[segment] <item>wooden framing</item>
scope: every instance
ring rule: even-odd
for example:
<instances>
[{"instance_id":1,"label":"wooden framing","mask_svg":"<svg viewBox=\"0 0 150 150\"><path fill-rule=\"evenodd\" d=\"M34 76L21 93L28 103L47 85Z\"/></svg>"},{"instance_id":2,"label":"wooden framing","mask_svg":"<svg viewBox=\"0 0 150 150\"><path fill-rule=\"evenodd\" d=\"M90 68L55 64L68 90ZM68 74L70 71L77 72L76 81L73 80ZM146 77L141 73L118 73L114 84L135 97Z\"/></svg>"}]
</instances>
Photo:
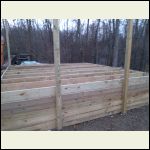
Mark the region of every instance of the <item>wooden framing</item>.
<instances>
[{"instance_id":1,"label":"wooden framing","mask_svg":"<svg viewBox=\"0 0 150 150\"><path fill-rule=\"evenodd\" d=\"M4 43L4 38L1 34L1 67L4 63L4 45L5 41Z\"/></svg>"},{"instance_id":2,"label":"wooden framing","mask_svg":"<svg viewBox=\"0 0 150 150\"><path fill-rule=\"evenodd\" d=\"M75 124L120 112L122 111L122 88L124 80L124 69L92 64L87 64L82 63L80 64L61 64L61 70L64 74L61 74L61 78L62 86L61 84L62 106L62 127ZM54 70L49 73L49 77L44 72L41 80L34 80L35 76L31 77L28 73L28 71L33 72L40 73L43 68L40 64L39 66L34 67L24 66L11 66L7 71L2 80L1 89L1 114L1 126L2 130L41 130L58 129L57 122L56 110L57 106L56 101L56 92L55 77L51 74L55 73L54 65L43 65L45 70ZM149 103L149 75L144 75L144 73L138 71L130 70L129 83L129 87L127 106L127 110L139 107L145 105ZM18 71L20 74L24 73L28 77L19 77L11 83L14 78L5 78L10 74L18 75ZM75 68L69 74L64 73L72 69ZM94 68L95 66L95 70L90 71L90 68ZM30 78L30 82L24 79ZM82 69L82 73L78 72Z\"/></svg>"},{"instance_id":3,"label":"wooden framing","mask_svg":"<svg viewBox=\"0 0 150 150\"><path fill-rule=\"evenodd\" d=\"M126 109L127 105L128 89L129 72L130 66L131 53L132 43L132 37L133 23L132 19L130 19L128 20L127 33L126 45L125 60L125 65L124 69L125 67L124 77L123 92L123 113L126 113L127 107Z\"/></svg>"},{"instance_id":4,"label":"wooden framing","mask_svg":"<svg viewBox=\"0 0 150 150\"><path fill-rule=\"evenodd\" d=\"M56 95L56 110L57 128L58 130L62 129L62 106L61 91L61 85L60 70L60 48L59 33L59 20L57 19L53 19L53 39L54 43L53 41L54 45L54 56L55 72L55 77L56 87L55 91Z\"/></svg>"},{"instance_id":5,"label":"wooden framing","mask_svg":"<svg viewBox=\"0 0 150 150\"><path fill-rule=\"evenodd\" d=\"M2 73L1 78L2 80L5 74L9 68L9 66L7 66L7 67L3 73Z\"/></svg>"},{"instance_id":6,"label":"wooden framing","mask_svg":"<svg viewBox=\"0 0 150 150\"><path fill-rule=\"evenodd\" d=\"M131 109L140 107L149 104L149 75L139 71L129 70L131 53L132 21L129 20L126 45L125 66L125 70L122 68L112 67L87 63L61 64L60 63L59 28L57 19L53 19L54 27L53 31L54 45L54 64L46 64L27 66L9 66L1 78L1 130L47 130L57 128L57 130L61 130L63 126L71 125L117 113ZM9 47L9 43L8 46L8 54L10 57ZM10 38L7 38L8 43ZM123 96L123 102L121 101ZM60 66L61 68L61 74L60 71Z\"/></svg>"}]
</instances>

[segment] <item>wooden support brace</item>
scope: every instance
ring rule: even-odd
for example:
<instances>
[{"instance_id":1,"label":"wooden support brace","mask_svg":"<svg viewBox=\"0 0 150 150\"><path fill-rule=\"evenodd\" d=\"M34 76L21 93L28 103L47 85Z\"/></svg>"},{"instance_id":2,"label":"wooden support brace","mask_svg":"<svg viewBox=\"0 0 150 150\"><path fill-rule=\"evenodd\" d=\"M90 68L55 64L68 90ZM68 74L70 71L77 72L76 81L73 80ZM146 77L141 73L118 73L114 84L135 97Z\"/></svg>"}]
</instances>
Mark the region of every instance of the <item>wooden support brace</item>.
<instances>
[{"instance_id":1,"label":"wooden support brace","mask_svg":"<svg viewBox=\"0 0 150 150\"><path fill-rule=\"evenodd\" d=\"M127 104L128 90L129 75L130 65L131 54L132 42L132 36L133 24L133 20L131 19L128 20L127 32L126 45L125 60L124 72L124 76L123 91L123 113L126 113L127 108Z\"/></svg>"},{"instance_id":2,"label":"wooden support brace","mask_svg":"<svg viewBox=\"0 0 150 150\"><path fill-rule=\"evenodd\" d=\"M61 90L61 85L60 70L60 47L59 32L59 20L57 19L53 19L53 35L54 51L54 56L55 72L56 88L56 115L57 124L56 127L57 125L57 130L61 130L62 128L62 105Z\"/></svg>"},{"instance_id":3,"label":"wooden support brace","mask_svg":"<svg viewBox=\"0 0 150 150\"><path fill-rule=\"evenodd\" d=\"M1 81L9 68L9 64L1 76Z\"/></svg>"}]
</instances>

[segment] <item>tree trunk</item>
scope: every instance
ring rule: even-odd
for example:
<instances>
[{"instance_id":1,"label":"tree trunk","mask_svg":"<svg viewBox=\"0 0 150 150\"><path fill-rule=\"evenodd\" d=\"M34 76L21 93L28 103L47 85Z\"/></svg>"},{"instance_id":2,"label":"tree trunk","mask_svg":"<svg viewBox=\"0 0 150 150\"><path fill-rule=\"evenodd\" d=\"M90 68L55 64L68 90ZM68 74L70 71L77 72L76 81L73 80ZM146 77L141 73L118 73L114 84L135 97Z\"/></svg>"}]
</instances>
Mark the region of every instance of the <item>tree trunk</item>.
<instances>
[{"instance_id":1,"label":"tree trunk","mask_svg":"<svg viewBox=\"0 0 150 150\"><path fill-rule=\"evenodd\" d=\"M93 60L95 64L98 63L98 53L99 55L98 51L99 53L97 46L98 41L97 43L98 38L97 40L98 35L98 31L100 22L100 19L98 19L97 22L96 31L95 32L94 45L95 49L94 52L94 56Z\"/></svg>"},{"instance_id":2,"label":"tree trunk","mask_svg":"<svg viewBox=\"0 0 150 150\"><path fill-rule=\"evenodd\" d=\"M131 67L132 65L133 69L137 69L138 65L139 66L137 58L138 51L137 50L138 43L137 42L139 30L138 32L138 24L139 20L137 18L136 20L134 30L133 39L133 43L134 43L132 51L133 55L133 60L131 64Z\"/></svg>"},{"instance_id":3,"label":"tree trunk","mask_svg":"<svg viewBox=\"0 0 150 150\"><path fill-rule=\"evenodd\" d=\"M32 30L31 19L27 19L26 22L27 20L27 24L28 38L28 42L27 46L28 44L28 49L30 53L33 57L34 58L35 58L34 55L32 48Z\"/></svg>"},{"instance_id":4,"label":"tree trunk","mask_svg":"<svg viewBox=\"0 0 150 150\"><path fill-rule=\"evenodd\" d=\"M81 61L82 59L82 53L80 43L81 41L80 40L81 32L80 34L80 29L81 23L79 18L77 21L77 25L76 38L76 47L77 47L76 51L80 52L77 54L77 62Z\"/></svg>"},{"instance_id":5,"label":"tree trunk","mask_svg":"<svg viewBox=\"0 0 150 150\"><path fill-rule=\"evenodd\" d=\"M116 67L117 67L118 63L118 56L119 46L118 48L119 44L119 27L120 23L119 19L116 19L116 24L115 33L115 37L114 48L113 53L114 51L113 56L113 61L112 65Z\"/></svg>"},{"instance_id":6,"label":"tree trunk","mask_svg":"<svg viewBox=\"0 0 150 150\"><path fill-rule=\"evenodd\" d=\"M87 23L86 36L86 41L85 50L83 52L83 60L82 61L84 62L87 55L88 48L89 42L88 44L89 40L89 20L88 18Z\"/></svg>"},{"instance_id":7,"label":"tree trunk","mask_svg":"<svg viewBox=\"0 0 150 150\"><path fill-rule=\"evenodd\" d=\"M67 58L68 62L71 62L71 51L69 50L68 41L69 32L68 25L68 20L69 22L68 18L66 23L67 27L67 28L65 42L65 49L67 53Z\"/></svg>"},{"instance_id":8,"label":"tree trunk","mask_svg":"<svg viewBox=\"0 0 150 150\"><path fill-rule=\"evenodd\" d=\"M141 60L142 61L141 66L141 70L146 71L146 72L149 71L148 66L149 60L148 62L149 58L149 20L145 20L144 26L143 37L143 48Z\"/></svg>"},{"instance_id":9,"label":"tree trunk","mask_svg":"<svg viewBox=\"0 0 150 150\"><path fill-rule=\"evenodd\" d=\"M99 54L98 43L98 32L100 24L100 19L98 19L97 29L96 33L97 31L96 36L96 46L95 44L96 50L96 64L100 63L99 62L99 58L100 58Z\"/></svg>"}]
</instances>

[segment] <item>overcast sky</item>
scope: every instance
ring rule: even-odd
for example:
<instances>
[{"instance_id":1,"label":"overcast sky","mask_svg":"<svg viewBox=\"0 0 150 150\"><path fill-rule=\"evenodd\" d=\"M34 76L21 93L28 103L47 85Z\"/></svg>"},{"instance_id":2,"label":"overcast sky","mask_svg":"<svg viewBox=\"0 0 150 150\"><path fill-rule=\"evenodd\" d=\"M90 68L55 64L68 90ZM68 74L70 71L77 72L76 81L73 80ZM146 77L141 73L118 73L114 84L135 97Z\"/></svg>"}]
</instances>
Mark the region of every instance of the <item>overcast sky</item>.
<instances>
[{"instance_id":1,"label":"overcast sky","mask_svg":"<svg viewBox=\"0 0 150 150\"><path fill-rule=\"evenodd\" d=\"M66 29L67 27L67 19L60 19L60 30ZM75 28L76 24L74 20L76 19L69 19L68 24L69 29ZM39 27L41 25L42 28L43 24L43 20L39 19L36 19L37 23L38 21ZM81 19L81 24L86 24L87 23L87 19ZM9 24L12 25L14 24L12 19L8 19ZM90 19L90 23L91 23L96 19Z\"/></svg>"},{"instance_id":2,"label":"overcast sky","mask_svg":"<svg viewBox=\"0 0 150 150\"><path fill-rule=\"evenodd\" d=\"M68 28L72 30L76 30L76 24L75 20L77 19L69 19L68 24ZM60 30L67 29L67 19L60 19ZM37 19L36 18L36 22L38 22L38 25L42 27L43 27L43 21L45 20ZM87 19L81 19L81 24L84 25L85 24L84 28L85 26L86 28L87 23ZM12 19L8 19L8 21L11 27L11 25L14 25L14 23ZM123 32L124 28L122 27L124 26L120 25L120 32L124 33ZM90 19L90 23L89 21L90 24L97 19ZM107 19L102 19L103 21ZM51 19L50 19L51 21L53 20ZM2 29L2 26L1 27Z\"/></svg>"}]
</instances>

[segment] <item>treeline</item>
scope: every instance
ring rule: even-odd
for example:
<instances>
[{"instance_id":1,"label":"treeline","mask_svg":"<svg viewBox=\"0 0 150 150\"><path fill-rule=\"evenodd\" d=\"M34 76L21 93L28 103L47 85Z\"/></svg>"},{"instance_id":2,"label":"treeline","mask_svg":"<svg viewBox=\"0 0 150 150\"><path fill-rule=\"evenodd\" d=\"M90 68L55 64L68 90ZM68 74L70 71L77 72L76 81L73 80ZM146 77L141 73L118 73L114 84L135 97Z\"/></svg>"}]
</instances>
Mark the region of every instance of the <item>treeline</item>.
<instances>
[{"instance_id":1,"label":"treeline","mask_svg":"<svg viewBox=\"0 0 150 150\"><path fill-rule=\"evenodd\" d=\"M77 19L74 20L66 19L63 22L64 27L61 29L60 34L61 56L61 63L68 63L85 62L94 63L112 66L117 66L122 67L124 64L124 59L126 43L126 34L127 20L113 19L99 19L93 20L89 19L85 20ZM38 23L37 20L31 19L20 19L18 20L14 20L9 26L10 40L10 44L11 54L24 53L29 53L33 56L34 60L41 62L48 63L54 63L53 50L52 25L52 20L46 19ZM149 71L149 19L134 19L133 32L131 65L131 69L133 69L145 71ZM2 20L1 25L2 23L1 32L5 37L5 30ZM6 49L5 54L6 56Z\"/></svg>"}]
</instances>

